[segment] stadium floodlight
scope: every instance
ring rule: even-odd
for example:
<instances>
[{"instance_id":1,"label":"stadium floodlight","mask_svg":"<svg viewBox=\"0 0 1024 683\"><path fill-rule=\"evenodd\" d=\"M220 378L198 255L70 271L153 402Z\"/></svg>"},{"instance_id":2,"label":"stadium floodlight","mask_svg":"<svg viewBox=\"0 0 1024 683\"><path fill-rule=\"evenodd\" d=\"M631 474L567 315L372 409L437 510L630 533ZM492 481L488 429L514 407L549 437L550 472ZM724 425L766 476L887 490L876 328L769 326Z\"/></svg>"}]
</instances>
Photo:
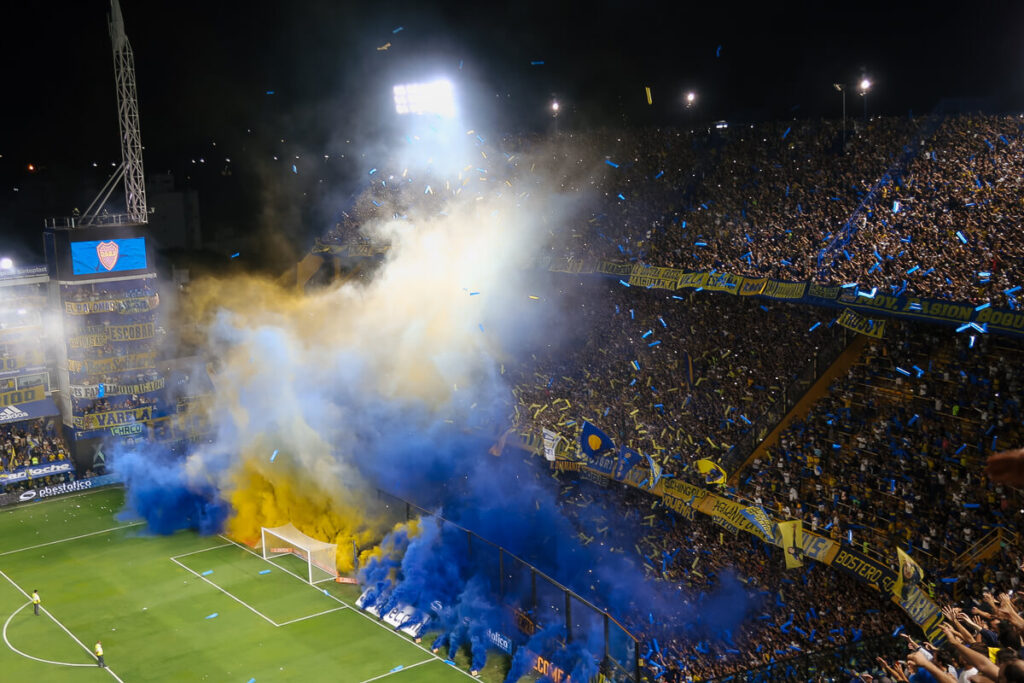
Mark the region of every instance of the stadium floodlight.
<instances>
[{"instance_id":1,"label":"stadium floodlight","mask_svg":"<svg viewBox=\"0 0 1024 683\"><path fill-rule=\"evenodd\" d=\"M686 92L685 99L686 107L690 108L694 106L696 99L696 93L692 91Z\"/></svg>"},{"instance_id":2,"label":"stadium floodlight","mask_svg":"<svg viewBox=\"0 0 1024 683\"><path fill-rule=\"evenodd\" d=\"M408 114L432 114L447 118L455 117L455 107L454 88L450 81L442 79L431 82L395 85L393 89L396 112L401 115Z\"/></svg>"},{"instance_id":3,"label":"stadium floodlight","mask_svg":"<svg viewBox=\"0 0 1024 683\"><path fill-rule=\"evenodd\" d=\"M551 108L555 115L559 112L560 106L559 102L556 100L551 102Z\"/></svg>"},{"instance_id":4,"label":"stadium floodlight","mask_svg":"<svg viewBox=\"0 0 1024 683\"><path fill-rule=\"evenodd\" d=\"M11 270L14 265L13 260L9 257L0 258L0 269L5 270Z\"/></svg>"},{"instance_id":5,"label":"stadium floodlight","mask_svg":"<svg viewBox=\"0 0 1024 683\"><path fill-rule=\"evenodd\" d=\"M872 84L870 80L866 77L863 77L859 84L861 94L864 94L871 88Z\"/></svg>"}]
</instances>

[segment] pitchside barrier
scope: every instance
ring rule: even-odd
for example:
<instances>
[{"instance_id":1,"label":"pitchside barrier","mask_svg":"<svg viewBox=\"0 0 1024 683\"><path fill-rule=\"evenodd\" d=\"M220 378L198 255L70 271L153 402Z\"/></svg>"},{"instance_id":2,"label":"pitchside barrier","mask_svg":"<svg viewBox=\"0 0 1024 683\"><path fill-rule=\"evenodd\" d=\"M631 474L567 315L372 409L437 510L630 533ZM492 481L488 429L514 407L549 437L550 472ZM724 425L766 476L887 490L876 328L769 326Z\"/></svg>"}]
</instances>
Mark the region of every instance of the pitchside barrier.
<instances>
[{"instance_id":1,"label":"pitchside barrier","mask_svg":"<svg viewBox=\"0 0 1024 683\"><path fill-rule=\"evenodd\" d=\"M423 518L433 518L441 522L444 533L463 535L462 556L452 560L469 568L469 572L485 578L493 595L506 607L503 633L491 633L491 642L510 655L539 631L559 626L564 628L565 644L581 642L600 659L598 663L601 673L596 680L640 682L640 654L637 637L611 615L529 563L479 535L415 504L378 489L378 498L391 513L395 522ZM569 676L543 657L534 656L533 669L555 680L564 680Z\"/></svg>"}]
</instances>

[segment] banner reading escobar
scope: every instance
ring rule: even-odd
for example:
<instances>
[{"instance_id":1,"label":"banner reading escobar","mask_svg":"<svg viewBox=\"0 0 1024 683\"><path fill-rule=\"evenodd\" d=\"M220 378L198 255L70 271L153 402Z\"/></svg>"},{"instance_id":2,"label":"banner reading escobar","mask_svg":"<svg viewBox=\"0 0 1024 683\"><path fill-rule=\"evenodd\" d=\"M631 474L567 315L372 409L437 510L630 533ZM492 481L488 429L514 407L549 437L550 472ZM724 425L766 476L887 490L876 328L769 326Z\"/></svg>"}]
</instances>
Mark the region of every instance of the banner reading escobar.
<instances>
[{"instance_id":1,"label":"banner reading escobar","mask_svg":"<svg viewBox=\"0 0 1024 683\"><path fill-rule=\"evenodd\" d=\"M103 346L109 342L131 342L154 338L156 331L155 323L149 322L127 325L114 325L106 326L96 325L85 328L82 334L75 335L68 338L68 347L73 348L83 348Z\"/></svg>"}]
</instances>

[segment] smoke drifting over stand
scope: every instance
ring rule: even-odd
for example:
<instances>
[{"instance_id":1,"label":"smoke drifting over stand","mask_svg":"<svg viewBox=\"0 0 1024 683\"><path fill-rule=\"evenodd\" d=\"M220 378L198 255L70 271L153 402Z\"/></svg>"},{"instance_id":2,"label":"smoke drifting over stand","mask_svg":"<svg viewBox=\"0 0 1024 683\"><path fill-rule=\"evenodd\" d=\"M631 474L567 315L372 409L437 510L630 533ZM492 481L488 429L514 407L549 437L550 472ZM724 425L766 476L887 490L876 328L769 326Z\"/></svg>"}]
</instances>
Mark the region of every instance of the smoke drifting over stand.
<instances>
[{"instance_id":1,"label":"smoke drifting over stand","mask_svg":"<svg viewBox=\"0 0 1024 683\"><path fill-rule=\"evenodd\" d=\"M216 437L179 461L136 450L116 453L114 463L126 476L129 509L145 518L154 532L168 533L187 526L209 534L223 529L234 538L255 544L261 529L291 522L305 534L338 544L338 570L351 575L360 552L360 578L383 613L400 602L436 616L432 626L443 631L434 646L453 651L468 643L476 669L487 660L488 630L506 631L494 571L481 556L467 555L465 533L431 519L395 528L376 500L377 488L413 500L532 563L602 607L622 615L634 604L658 605L667 611L674 598L668 587L647 582L635 562L600 545L583 546L571 522L559 511L554 481L540 468L509 456L495 458L486 451L511 424L513 397L502 368L539 345L558 344L559 330L573 327L573 317L534 265L556 228L581 219L580 193L562 194L565 173L517 152L492 148L480 134L469 132L463 145L425 149L423 137L391 156L405 164L420 158L420 167L376 169L368 177L386 190L375 219L360 226L370 243L390 244L383 261L367 280L357 278L302 295L253 276L195 282L190 299L206 336L206 354L217 363L209 418ZM545 627L528 646L583 678L593 673L602 646L600 622L579 624L572 648L559 649L559 606L543 595L535 618ZM526 605L526 581L505 586L505 603ZM458 166L451 161L459 153L476 157ZM727 599L743 602L743 591L737 587ZM738 624L745 609L730 611Z\"/></svg>"}]
</instances>

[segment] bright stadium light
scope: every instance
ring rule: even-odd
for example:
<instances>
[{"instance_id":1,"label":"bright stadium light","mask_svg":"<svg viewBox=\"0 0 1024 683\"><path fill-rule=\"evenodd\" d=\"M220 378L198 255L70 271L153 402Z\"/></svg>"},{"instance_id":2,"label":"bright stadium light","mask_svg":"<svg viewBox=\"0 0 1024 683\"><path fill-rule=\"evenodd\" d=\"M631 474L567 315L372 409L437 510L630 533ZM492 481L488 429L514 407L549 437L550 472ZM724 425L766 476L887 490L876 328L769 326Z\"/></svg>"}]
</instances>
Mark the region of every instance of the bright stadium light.
<instances>
[{"instance_id":1,"label":"bright stadium light","mask_svg":"<svg viewBox=\"0 0 1024 683\"><path fill-rule=\"evenodd\" d=\"M859 84L859 87L862 94L866 93L870 89L872 84L870 80L867 77L863 77Z\"/></svg>"},{"instance_id":2,"label":"bright stadium light","mask_svg":"<svg viewBox=\"0 0 1024 683\"><path fill-rule=\"evenodd\" d=\"M396 85L393 89L396 112L401 115L408 114L432 114L447 118L455 117L455 108L454 89L451 82L443 79L427 83L419 83Z\"/></svg>"},{"instance_id":3,"label":"bright stadium light","mask_svg":"<svg viewBox=\"0 0 1024 683\"><path fill-rule=\"evenodd\" d=\"M5 270L9 270L13 268L14 264L12 259L8 257L0 258L0 269Z\"/></svg>"},{"instance_id":4,"label":"bright stadium light","mask_svg":"<svg viewBox=\"0 0 1024 683\"><path fill-rule=\"evenodd\" d=\"M685 96L685 104L686 108L692 108L695 104L696 99L697 95L694 91L688 91Z\"/></svg>"},{"instance_id":5,"label":"bright stadium light","mask_svg":"<svg viewBox=\"0 0 1024 683\"><path fill-rule=\"evenodd\" d=\"M559 102L556 100L551 103L551 108L554 113L557 114L560 108Z\"/></svg>"}]
</instances>

